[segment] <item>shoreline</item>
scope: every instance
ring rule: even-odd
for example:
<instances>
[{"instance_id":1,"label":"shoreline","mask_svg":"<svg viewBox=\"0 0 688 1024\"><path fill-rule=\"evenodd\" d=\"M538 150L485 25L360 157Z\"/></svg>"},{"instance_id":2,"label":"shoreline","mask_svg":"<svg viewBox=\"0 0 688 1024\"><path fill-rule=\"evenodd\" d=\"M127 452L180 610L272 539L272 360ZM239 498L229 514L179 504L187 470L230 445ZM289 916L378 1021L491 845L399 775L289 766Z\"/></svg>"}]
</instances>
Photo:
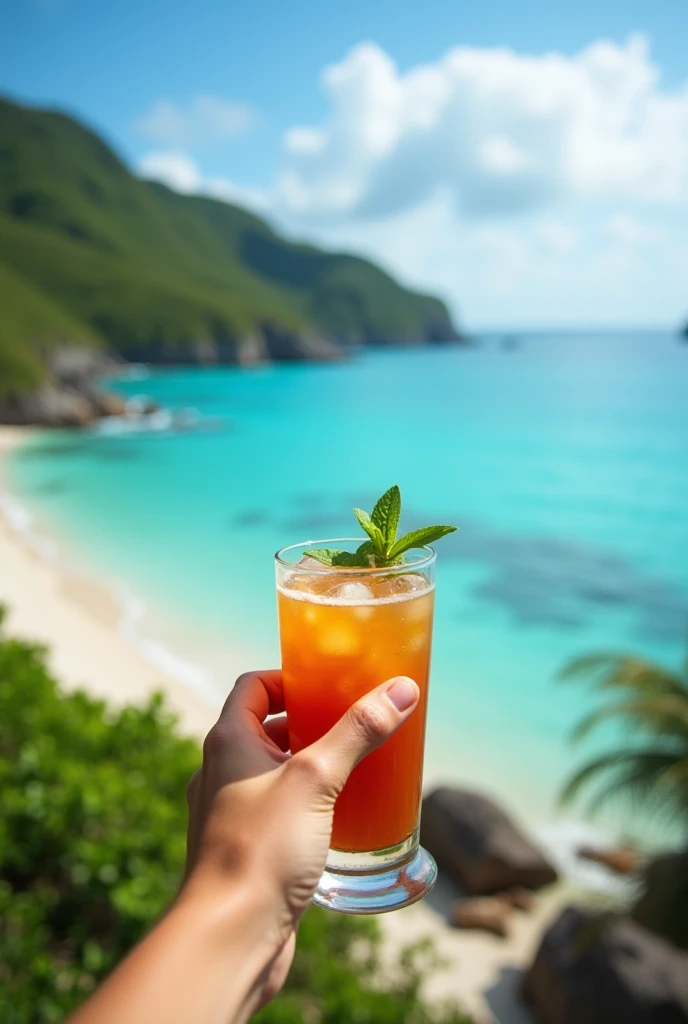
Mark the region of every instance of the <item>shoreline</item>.
<instances>
[{"instance_id":1,"label":"shoreline","mask_svg":"<svg viewBox=\"0 0 688 1024\"><path fill-rule=\"evenodd\" d=\"M83 688L92 696L120 705L127 703L140 703L157 690L164 690L170 709L178 716L181 730L201 740L215 720L221 703L219 695L214 703L160 664L164 657L163 647L136 633L134 609L116 598L115 593L104 583L61 562L53 542L39 535L31 535L23 511L8 490L4 463L9 454L28 437L33 428L0 427L0 603L7 605L6 627L13 634L49 645L48 665L66 690Z\"/></svg>"}]
</instances>

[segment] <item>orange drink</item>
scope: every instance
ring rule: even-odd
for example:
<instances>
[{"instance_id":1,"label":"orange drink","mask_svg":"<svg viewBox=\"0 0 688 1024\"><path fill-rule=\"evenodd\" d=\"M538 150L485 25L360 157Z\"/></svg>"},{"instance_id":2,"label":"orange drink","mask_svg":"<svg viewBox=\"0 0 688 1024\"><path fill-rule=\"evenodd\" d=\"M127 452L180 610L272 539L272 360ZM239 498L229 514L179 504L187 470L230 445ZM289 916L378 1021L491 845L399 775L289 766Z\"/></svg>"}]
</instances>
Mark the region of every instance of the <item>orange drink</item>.
<instances>
[{"instance_id":1,"label":"orange drink","mask_svg":"<svg viewBox=\"0 0 688 1024\"><path fill-rule=\"evenodd\" d=\"M419 552L415 561L382 569L328 567L302 555L305 545L282 551L277 558L278 605L284 691L292 753L296 753L324 735L362 695L394 676L405 675L415 680L421 690L420 704L396 734L356 766L336 803L328 867L315 900L333 908L355 913L378 912L411 902L423 895L434 881L434 864L417 845L434 602L434 552L428 548ZM365 896L351 895L364 879Z\"/></svg>"}]
</instances>

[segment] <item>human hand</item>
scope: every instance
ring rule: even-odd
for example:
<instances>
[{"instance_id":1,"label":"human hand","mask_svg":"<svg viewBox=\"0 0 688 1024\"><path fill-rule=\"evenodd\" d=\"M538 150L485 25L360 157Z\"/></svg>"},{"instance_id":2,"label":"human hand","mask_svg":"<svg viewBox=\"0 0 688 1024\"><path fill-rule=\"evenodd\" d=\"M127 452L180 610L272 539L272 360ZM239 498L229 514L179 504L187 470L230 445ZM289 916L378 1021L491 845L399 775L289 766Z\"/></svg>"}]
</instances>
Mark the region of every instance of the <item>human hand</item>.
<instances>
[{"instance_id":1,"label":"human hand","mask_svg":"<svg viewBox=\"0 0 688 1024\"><path fill-rule=\"evenodd\" d=\"M214 889L243 887L255 902L255 912L262 917L273 955L268 957L260 984L259 1003L263 1004L281 987L292 959L296 924L310 901L322 874L329 846L335 802L353 768L365 756L391 736L413 712L420 694L416 683L403 677L388 681L362 697L323 738L293 756L289 754L286 716L265 720L284 711L281 671L267 671L244 674L237 682L204 744L202 768L192 777L188 787L189 816L186 887L211 885Z\"/></svg>"}]
</instances>

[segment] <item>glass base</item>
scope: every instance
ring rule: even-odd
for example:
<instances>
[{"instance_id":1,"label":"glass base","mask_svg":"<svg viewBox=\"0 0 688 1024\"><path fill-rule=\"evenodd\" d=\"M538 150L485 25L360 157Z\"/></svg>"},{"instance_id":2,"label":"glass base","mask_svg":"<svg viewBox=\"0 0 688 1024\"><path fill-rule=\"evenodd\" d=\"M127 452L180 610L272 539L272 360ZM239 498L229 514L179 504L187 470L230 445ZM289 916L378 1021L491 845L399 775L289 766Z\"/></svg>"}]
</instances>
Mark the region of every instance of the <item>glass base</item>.
<instances>
[{"instance_id":1,"label":"glass base","mask_svg":"<svg viewBox=\"0 0 688 1024\"><path fill-rule=\"evenodd\" d=\"M378 914L396 910L420 900L432 890L437 878L437 869L434 859L419 845L417 832L405 842L388 850L371 853L354 854L331 850L327 865L313 898L313 903L337 912L360 915Z\"/></svg>"}]
</instances>

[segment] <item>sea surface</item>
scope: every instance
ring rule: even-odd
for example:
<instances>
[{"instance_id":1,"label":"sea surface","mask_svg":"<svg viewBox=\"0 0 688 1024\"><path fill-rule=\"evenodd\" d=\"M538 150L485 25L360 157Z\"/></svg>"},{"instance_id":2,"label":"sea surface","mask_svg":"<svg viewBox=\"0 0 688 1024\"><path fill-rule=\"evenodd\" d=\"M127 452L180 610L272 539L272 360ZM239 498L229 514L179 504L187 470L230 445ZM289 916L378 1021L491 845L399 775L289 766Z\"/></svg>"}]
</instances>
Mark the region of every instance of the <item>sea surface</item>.
<instances>
[{"instance_id":1,"label":"sea surface","mask_svg":"<svg viewBox=\"0 0 688 1024\"><path fill-rule=\"evenodd\" d=\"M599 649L633 649L677 667L685 655L688 632L688 347L667 333L521 335L508 348L498 336L482 336L475 347L369 352L341 365L284 365L247 370L219 369L162 370L113 384L127 396L146 394L167 408L198 410L197 429L40 434L12 457L11 481L14 494L68 555L88 565L126 593L128 618L186 665L188 682L224 694L231 683L224 666L234 644L254 660L245 668L277 665L278 653L272 555L285 543L357 534L351 507L369 508L389 485L399 483L404 500L403 528L438 522L460 525L460 531L438 543L437 603L427 758L429 777L459 780L503 796L522 817L536 824L560 818L555 796L563 778L583 756L620 740L612 725L581 749L572 749L567 733L594 700L588 687L557 682L557 672L572 655ZM616 829L633 836L638 821L619 816Z\"/></svg>"}]
</instances>

